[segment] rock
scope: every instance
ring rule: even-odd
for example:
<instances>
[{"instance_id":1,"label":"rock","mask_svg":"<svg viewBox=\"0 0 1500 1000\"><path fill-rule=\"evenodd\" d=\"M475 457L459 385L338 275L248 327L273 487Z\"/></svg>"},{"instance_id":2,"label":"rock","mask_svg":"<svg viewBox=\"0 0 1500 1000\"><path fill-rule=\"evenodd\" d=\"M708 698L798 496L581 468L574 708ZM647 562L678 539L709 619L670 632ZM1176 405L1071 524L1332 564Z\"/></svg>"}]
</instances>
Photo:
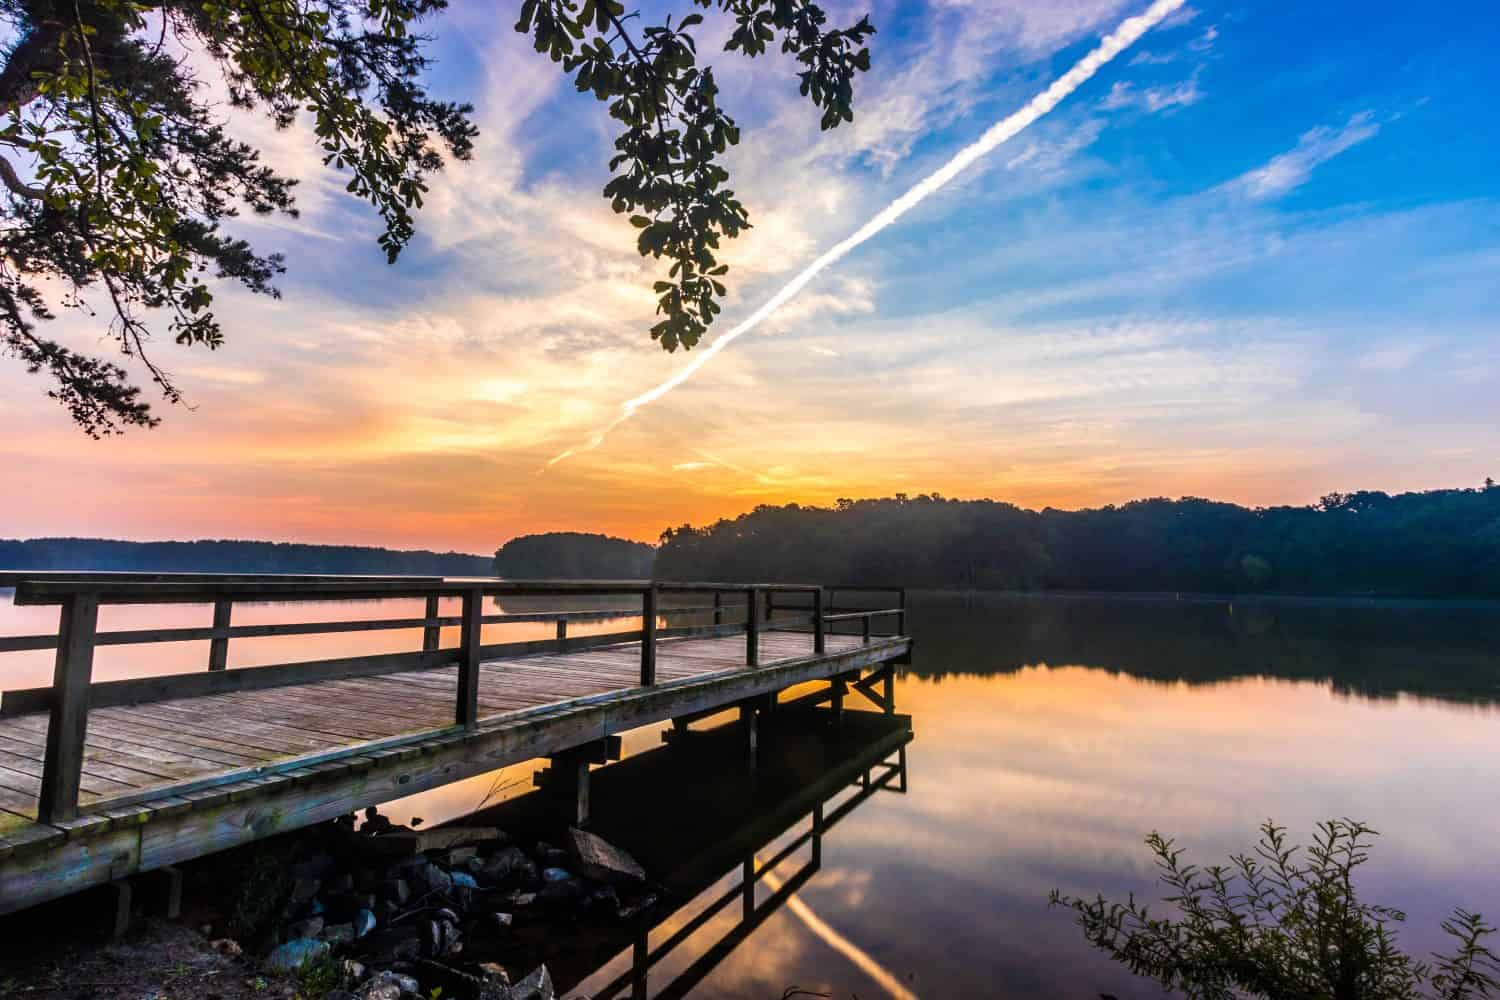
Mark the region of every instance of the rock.
<instances>
[{"instance_id":1,"label":"rock","mask_svg":"<svg viewBox=\"0 0 1500 1000\"><path fill-rule=\"evenodd\" d=\"M355 835L350 838L350 844L367 855L392 858L416 855L428 851L438 851L503 840L504 836L498 829L487 827L450 827L419 831L404 827L386 826L377 836Z\"/></svg>"},{"instance_id":2,"label":"rock","mask_svg":"<svg viewBox=\"0 0 1500 1000\"><path fill-rule=\"evenodd\" d=\"M511 928L514 919L512 914L504 912L496 912L490 915L490 925L498 931L504 932Z\"/></svg>"},{"instance_id":3,"label":"rock","mask_svg":"<svg viewBox=\"0 0 1500 1000\"><path fill-rule=\"evenodd\" d=\"M354 994L342 989L334 989L327 992L323 995L322 1000L359 1000L359 998Z\"/></svg>"},{"instance_id":4,"label":"rock","mask_svg":"<svg viewBox=\"0 0 1500 1000\"><path fill-rule=\"evenodd\" d=\"M360 962L350 959L346 959L343 963L343 968L344 974L347 980L353 983L359 983L366 977L366 967Z\"/></svg>"},{"instance_id":5,"label":"rock","mask_svg":"<svg viewBox=\"0 0 1500 1000\"><path fill-rule=\"evenodd\" d=\"M536 877L537 871L535 864L518 847L510 846L497 851L486 860L480 874L489 884L500 885L515 881L528 881Z\"/></svg>"},{"instance_id":6,"label":"rock","mask_svg":"<svg viewBox=\"0 0 1500 1000\"><path fill-rule=\"evenodd\" d=\"M546 966L542 965L511 988L511 1000L555 1000L555 990Z\"/></svg>"},{"instance_id":7,"label":"rock","mask_svg":"<svg viewBox=\"0 0 1500 1000\"><path fill-rule=\"evenodd\" d=\"M332 944L346 944L352 942L355 937L355 931L353 925L349 923L342 923L325 927L322 932L321 939Z\"/></svg>"},{"instance_id":8,"label":"rock","mask_svg":"<svg viewBox=\"0 0 1500 1000\"><path fill-rule=\"evenodd\" d=\"M429 864L420 868L415 874L418 891L445 895L452 889L453 881L450 875L446 872L434 865Z\"/></svg>"},{"instance_id":9,"label":"rock","mask_svg":"<svg viewBox=\"0 0 1500 1000\"><path fill-rule=\"evenodd\" d=\"M328 879L325 884L327 891L336 894L352 893L354 889L354 876L347 872Z\"/></svg>"},{"instance_id":10,"label":"rock","mask_svg":"<svg viewBox=\"0 0 1500 1000\"><path fill-rule=\"evenodd\" d=\"M567 852L548 843L539 841L536 845L535 854L539 861L545 866L558 866L566 862L568 857Z\"/></svg>"},{"instance_id":11,"label":"rock","mask_svg":"<svg viewBox=\"0 0 1500 1000\"><path fill-rule=\"evenodd\" d=\"M453 885L470 889L478 889L478 884L472 875L461 871L455 871L448 874Z\"/></svg>"},{"instance_id":12,"label":"rock","mask_svg":"<svg viewBox=\"0 0 1500 1000\"><path fill-rule=\"evenodd\" d=\"M492 962L479 963L478 969L482 982L478 994L478 1000L513 1000L508 974L502 966Z\"/></svg>"},{"instance_id":13,"label":"rock","mask_svg":"<svg viewBox=\"0 0 1500 1000\"><path fill-rule=\"evenodd\" d=\"M574 903L584 898L585 891L582 885L577 879L571 879L549 882L536 894L536 900L550 905Z\"/></svg>"},{"instance_id":14,"label":"rock","mask_svg":"<svg viewBox=\"0 0 1500 1000\"><path fill-rule=\"evenodd\" d=\"M365 822L361 831L370 834L382 833L394 829L407 829L403 827L397 827L389 818L379 813L375 806L365 808L364 815Z\"/></svg>"},{"instance_id":15,"label":"rock","mask_svg":"<svg viewBox=\"0 0 1500 1000\"><path fill-rule=\"evenodd\" d=\"M457 925L450 921L443 921L440 925L442 937L439 955L444 956L458 954L462 949L460 935Z\"/></svg>"},{"instance_id":16,"label":"rock","mask_svg":"<svg viewBox=\"0 0 1500 1000\"><path fill-rule=\"evenodd\" d=\"M411 899L411 885L403 878L386 879L380 883L380 894L383 898L392 901L398 905L404 905Z\"/></svg>"},{"instance_id":17,"label":"rock","mask_svg":"<svg viewBox=\"0 0 1500 1000\"><path fill-rule=\"evenodd\" d=\"M500 840L504 836L500 830L492 827L469 827L449 826L420 831L421 846L419 850L443 850L481 844Z\"/></svg>"},{"instance_id":18,"label":"rock","mask_svg":"<svg viewBox=\"0 0 1500 1000\"><path fill-rule=\"evenodd\" d=\"M572 873L564 869L555 867L550 867L545 869L541 872L541 876L544 883L552 883L570 881L573 877Z\"/></svg>"},{"instance_id":19,"label":"rock","mask_svg":"<svg viewBox=\"0 0 1500 1000\"><path fill-rule=\"evenodd\" d=\"M228 938L224 938L211 941L209 946L217 952L228 957L237 957L243 954L243 950L240 944L235 940Z\"/></svg>"},{"instance_id":20,"label":"rock","mask_svg":"<svg viewBox=\"0 0 1500 1000\"><path fill-rule=\"evenodd\" d=\"M300 904L313 900L321 887L321 882L318 878L300 877L294 879L292 888L291 897L292 902Z\"/></svg>"},{"instance_id":21,"label":"rock","mask_svg":"<svg viewBox=\"0 0 1500 1000\"><path fill-rule=\"evenodd\" d=\"M274 949L268 956L265 963L269 968L279 972L295 974L328 954L331 947L327 942L305 938L297 938L288 941Z\"/></svg>"},{"instance_id":22,"label":"rock","mask_svg":"<svg viewBox=\"0 0 1500 1000\"><path fill-rule=\"evenodd\" d=\"M383 971L378 973L368 982L361 986L356 995L362 1000L401 1000L403 994L421 995L421 985L415 978L390 971Z\"/></svg>"},{"instance_id":23,"label":"rock","mask_svg":"<svg viewBox=\"0 0 1500 1000\"><path fill-rule=\"evenodd\" d=\"M325 852L320 852L307 859L292 865L289 873L293 879L300 879L319 880L323 879L334 869L336 862L332 855Z\"/></svg>"},{"instance_id":24,"label":"rock","mask_svg":"<svg viewBox=\"0 0 1500 1000\"><path fill-rule=\"evenodd\" d=\"M456 921L440 917L426 921L422 924L422 950L428 957L437 958L458 953L461 949L460 936Z\"/></svg>"},{"instance_id":25,"label":"rock","mask_svg":"<svg viewBox=\"0 0 1500 1000\"><path fill-rule=\"evenodd\" d=\"M451 868L463 866L478 855L478 847L470 845L462 847L453 848L447 851L444 856L445 863Z\"/></svg>"},{"instance_id":26,"label":"rock","mask_svg":"<svg viewBox=\"0 0 1500 1000\"><path fill-rule=\"evenodd\" d=\"M587 897L586 904L591 908L598 908L610 911L617 911L620 901L617 893L613 886L603 885L590 892Z\"/></svg>"},{"instance_id":27,"label":"rock","mask_svg":"<svg viewBox=\"0 0 1500 1000\"><path fill-rule=\"evenodd\" d=\"M358 938L363 938L377 926L377 920L371 909L366 908L359 911L353 923L354 934Z\"/></svg>"},{"instance_id":28,"label":"rock","mask_svg":"<svg viewBox=\"0 0 1500 1000\"><path fill-rule=\"evenodd\" d=\"M524 908L534 904L537 894L518 890L506 894L502 898L506 904L513 908Z\"/></svg>"},{"instance_id":29,"label":"rock","mask_svg":"<svg viewBox=\"0 0 1500 1000\"><path fill-rule=\"evenodd\" d=\"M567 840L570 853L579 872L586 877L596 881L614 884L638 884L647 880L645 871L628 853L612 845L598 836L583 830L573 828L568 831Z\"/></svg>"},{"instance_id":30,"label":"rock","mask_svg":"<svg viewBox=\"0 0 1500 1000\"><path fill-rule=\"evenodd\" d=\"M348 834L346 840L350 850L365 859L387 861L408 858L418 853L415 832L405 828L373 835L368 828L357 833Z\"/></svg>"},{"instance_id":31,"label":"rock","mask_svg":"<svg viewBox=\"0 0 1500 1000\"><path fill-rule=\"evenodd\" d=\"M620 906L617 912L618 918L622 921L629 921L654 907L658 901L657 897L653 894L648 894L628 904Z\"/></svg>"},{"instance_id":32,"label":"rock","mask_svg":"<svg viewBox=\"0 0 1500 1000\"><path fill-rule=\"evenodd\" d=\"M286 936L289 940L303 938L311 939L319 937L325 926L325 920L319 916L312 916L289 925L286 929Z\"/></svg>"},{"instance_id":33,"label":"rock","mask_svg":"<svg viewBox=\"0 0 1500 1000\"><path fill-rule=\"evenodd\" d=\"M378 931L370 935L362 944L362 951L368 956L387 956L395 960L409 961L421 957L423 929L410 922L399 926Z\"/></svg>"}]
</instances>

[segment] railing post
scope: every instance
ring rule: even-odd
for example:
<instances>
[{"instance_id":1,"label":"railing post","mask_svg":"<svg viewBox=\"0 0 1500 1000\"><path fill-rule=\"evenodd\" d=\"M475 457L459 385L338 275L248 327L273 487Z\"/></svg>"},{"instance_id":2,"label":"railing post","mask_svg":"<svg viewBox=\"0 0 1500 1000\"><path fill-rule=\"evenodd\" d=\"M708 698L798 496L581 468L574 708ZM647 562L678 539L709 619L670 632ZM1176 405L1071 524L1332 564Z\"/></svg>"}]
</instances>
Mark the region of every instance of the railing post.
<instances>
[{"instance_id":1,"label":"railing post","mask_svg":"<svg viewBox=\"0 0 1500 1000\"><path fill-rule=\"evenodd\" d=\"M755 856L753 852L742 862L742 883L741 887L742 905L742 919L746 924L753 918L755 910Z\"/></svg>"},{"instance_id":2,"label":"railing post","mask_svg":"<svg viewBox=\"0 0 1500 1000\"><path fill-rule=\"evenodd\" d=\"M820 587L813 592L813 615L814 653L821 656L826 652L826 648L823 597L823 591Z\"/></svg>"},{"instance_id":3,"label":"railing post","mask_svg":"<svg viewBox=\"0 0 1500 1000\"><path fill-rule=\"evenodd\" d=\"M898 605L900 612L897 616L897 622L896 635L907 635L906 624L906 590L904 587L899 589Z\"/></svg>"},{"instance_id":4,"label":"railing post","mask_svg":"<svg viewBox=\"0 0 1500 1000\"><path fill-rule=\"evenodd\" d=\"M563 618L559 618L556 622L556 638L560 652L566 650L567 636L567 619Z\"/></svg>"},{"instance_id":5,"label":"railing post","mask_svg":"<svg viewBox=\"0 0 1500 1000\"><path fill-rule=\"evenodd\" d=\"M423 651L433 651L439 649L441 627L433 621L439 616L439 596L434 594L427 597L424 616L427 621L423 633Z\"/></svg>"},{"instance_id":6,"label":"railing post","mask_svg":"<svg viewBox=\"0 0 1500 1000\"><path fill-rule=\"evenodd\" d=\"M871 641L872 635L872 615L867 613L862 618L862 644L868 645Z\"/></svg>"},{"instance_id":7,"label":"railing post","mask_svg":"<svg viewBox=\"0 0 1500 1000\"><path fill-rule=\"evenodd\" d=\"M480 673L483 602L483 591L479 589L464 591L462 598L462 618L458 664L456 722L468 729L476 729L478 721L478 690Z\"/></svg>"},{"instance_id":8,"label":"railing post","mask_svg":"<svg viewBox=\"0 0 1500 1000\"><path fill-rule=\"evenodd\" d=\"M81 774L85 748L93 656L96 636L99 600L97 593L78 593L69 596L62 605L56 654L52 698L37 818L42 822L70 820L77 816Z\"/></svg>"},{"instance_id":9,"label":"railing post","mask_svg":"<svg viewBox=\"0 0 1500 1000\"><path fill-rule=\"evenodd\" d=\"M747 645L746 661L748 666L754 667L759 665L759 629L757 601L757 590L752 587L746 590L747 600L747 612L746 623Z\"/></svg>"},{"instance_id":10,"label":"railing post","mask_svg":"<svg viewBox=\"0 0 1500 1000\"><path fill-rule=\"evenodd\" d=\"M208 669L213 671L226 669L229 638L227 632L231 623L232 602L226 599L215 601L212 627L215 634L210 642Z\"/></svg>"},{"instance_id":11,"label":"railing post","mask_svg":"<svg viewBox=\"0 0 1500 1000\"><path fill-rule=\"evenodd\" d=\"M718 626L723 625L723 613L722 592L717 590L713 592L713 625Z\"/></svg>"},{"instance_id":12,"label":"railing post","mask_svg":"<svg viewBox=\"0 0 1500 1000\"><path fill-rule=\"evenodd\" d=\"M813 807L812 820L812 834L811 847L812 863L816 866L821 865L822 854L821 849L821 841L824 830L823 825L824 820L822 802Z\"/></svg>"},{"instance_id":13,"label":"railing post","mask_svg":"<svg viewBox=\"0 0 1500 1000\"><path fill-rule=\"evenodd\" d=\"M765 623L772 623L775 604L774 600L776 591L772 590L766 590Z\"/></svg>"},{"instance_id":14,"label":"railing post","mask_svg":"<svg viewBox=\"0 0 1500 1000\"><path fill-rule=\"evenodd\" d=\"M656 643L658 590L654 585L647 588L642 596L641 686L653 686L656 682Z\"/></svg>"}]
</instances>

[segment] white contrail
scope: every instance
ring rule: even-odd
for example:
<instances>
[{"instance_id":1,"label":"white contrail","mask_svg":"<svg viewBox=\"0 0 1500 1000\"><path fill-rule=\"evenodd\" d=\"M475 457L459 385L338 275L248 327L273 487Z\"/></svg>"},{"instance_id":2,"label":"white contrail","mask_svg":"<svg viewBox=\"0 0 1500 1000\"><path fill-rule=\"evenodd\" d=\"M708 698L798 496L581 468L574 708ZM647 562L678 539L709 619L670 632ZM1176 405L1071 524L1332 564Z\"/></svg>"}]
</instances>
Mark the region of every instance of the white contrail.
<instances>
[{"instance_id":1,"label":"white contrail","mask_svg":"<svg viewBox=\"0 0 1500 1000\"><path fill-rule=\"evenodd\" d=\"M875 958L822 919L807 903L795 894L786 899L787 907L812 933L842 955L883 989L895 1000L919 1000L918 996ZM773 893L781 891L783 883L770 871L763 871L761 878ZM754 860L758 868L759 856Z\"/></svg>"},{"instance_id":2,"label":"white contrail","mask_svg":"<svg viewBox=\"0 0 1500 1000\"><path fill-rule=\"evenodd\" d=\"M620 414L581 445L567 450L547 462L550 467L580 452L597 448L608 434L639 411L684 383L731 343L760 324L803 289L819 273L899 219L905 213L955 178L960 172L1040 119L1153 27L1183 6L1186 0L1155 0L1143 14L1128 18L1077 63L1031 101L987 130L980 139L958 152L947 163L906 192L850 236L817 258L746 319L708 344L689 364L655 387L623 403Z\"/></svg>"}]
</instances>

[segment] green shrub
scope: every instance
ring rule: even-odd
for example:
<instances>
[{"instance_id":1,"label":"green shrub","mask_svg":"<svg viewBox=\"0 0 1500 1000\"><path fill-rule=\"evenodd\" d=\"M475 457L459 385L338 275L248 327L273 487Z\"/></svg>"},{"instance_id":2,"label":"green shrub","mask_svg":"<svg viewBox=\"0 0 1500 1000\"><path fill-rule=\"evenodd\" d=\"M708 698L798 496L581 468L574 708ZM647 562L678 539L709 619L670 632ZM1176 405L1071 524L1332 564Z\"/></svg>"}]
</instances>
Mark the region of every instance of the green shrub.
<instances>
[{"instance_id":1,"label":"green shrub","mask_svg":"<svg viewBox=\"0 0 1500 1000\"><path fill-rule=\"evenodd\" d=\"M1373 829L1352 820L1334 820L1321 823L1310 847L1288 846L1285 829L1268 821L1252 854L1232 855L1228 864L1202 868L1182 862L1183 851L1157 832L1147 838L1176 917L1155 917L1132 896L1124 903L1068 897L1054 889L1050 903L1073 909L1088 941L1139 975L1149 977L1196 1000L1231 1000L1254 997L1270 1000L1463 1000L1500 995L1500 960L1484 940L1496 931L1479 914L1457 909L1441 926L1454 942L1451 952L1432 956L1432 962L1418 961L1397 947L1395 926L1406 918L1399 910L1361 901L1354 885L1353 872L1367 860Z\"/></svg>"}]
</instances>

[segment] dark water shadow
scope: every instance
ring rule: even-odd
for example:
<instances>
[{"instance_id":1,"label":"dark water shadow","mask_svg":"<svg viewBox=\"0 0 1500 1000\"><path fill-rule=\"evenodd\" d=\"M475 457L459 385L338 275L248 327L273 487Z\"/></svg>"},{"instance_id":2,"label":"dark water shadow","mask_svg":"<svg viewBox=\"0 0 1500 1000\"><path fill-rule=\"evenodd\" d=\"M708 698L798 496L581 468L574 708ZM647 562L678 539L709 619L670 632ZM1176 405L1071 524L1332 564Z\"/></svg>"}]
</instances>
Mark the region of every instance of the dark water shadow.
<instances>
[{"instance_id":1,"label":"dark water shadow","mask_svg":"<svg viewBox=\"0 0 1500 1000\"><path fill-rule=\"evenodd\" d=\"M906 753L912 734L910 717L848 710L841 725L831 726L827 711L782 711L761 720L758 766L749 768L744 731L731 722L593 771L591 782L591 830L633 855L665 890L662 904L632 924L579 927L567 934L522 929L492 953L467 955L527 968L545 961L562 996L583 986L590 997L686 997L821 869L823 844L841 820L877 794L906 793ZM556 833L560 803L546 792L536 790L466 818L465 824L494 825L524 839ZM726 932L723 914L739 914ZM665 962L674 969L670 974L652 970ZM735 885L722 884L738 872Z\"/></svg>"}]
</instances>

